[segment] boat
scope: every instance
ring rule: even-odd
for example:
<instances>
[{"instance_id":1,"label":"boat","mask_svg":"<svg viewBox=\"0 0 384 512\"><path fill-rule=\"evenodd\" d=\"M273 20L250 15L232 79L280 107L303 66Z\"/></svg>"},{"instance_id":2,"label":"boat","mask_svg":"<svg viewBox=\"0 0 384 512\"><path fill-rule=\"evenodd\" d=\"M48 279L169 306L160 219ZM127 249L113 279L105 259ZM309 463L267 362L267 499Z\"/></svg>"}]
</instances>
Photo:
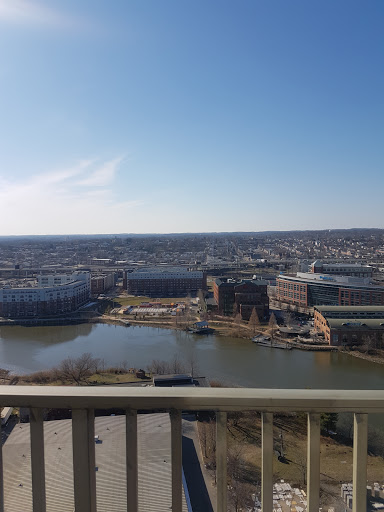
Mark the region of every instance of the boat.
<instances>
[{"instance_id":1,"label":"boat","mask_svg":"<svg viewBox=\"0 0 384 512\"><path fill-rule=\"evenodd\" d=\"M258 345L266 347L283 349L287 350L291 350L293 348L292 345L276 341L277 340L273 340L268 336L259 335L252 338L252 342Z\"/></svg>"}]
</instances>

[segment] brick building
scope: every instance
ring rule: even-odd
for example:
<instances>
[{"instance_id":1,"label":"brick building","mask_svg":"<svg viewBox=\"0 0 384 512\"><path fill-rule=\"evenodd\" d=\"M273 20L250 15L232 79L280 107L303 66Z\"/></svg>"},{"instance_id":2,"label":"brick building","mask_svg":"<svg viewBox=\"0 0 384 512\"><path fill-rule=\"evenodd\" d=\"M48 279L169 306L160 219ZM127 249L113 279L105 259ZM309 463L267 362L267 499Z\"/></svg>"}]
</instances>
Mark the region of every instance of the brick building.
<instances>
[{"instance_id":1,"label":"brick building","mask_svg":"<svg viewBox=\"0 0 384 512\"><path fill-rule=\"evenodd\" d=\"M268 318L269 314L269 300L267 292L267 285L266 281L253 279L251 280L238 280L226 278L220 278L215 280L214 285L214 296L218 306L219 313L225 315L232 315L237 312L241 313L243 319L248 320L252 312L254 307L258 314L260 320Z\"/></svg>"},{"instance_id":2,"label":"brick building","mask_svg":"<svg viewBox=\"0 0 384 512\"><path fill-rule=\"evenodd\" d=\"M194 294L199 290L206 290L206 274L200 271L189 271L182 268L180 269L164 269L142 270L131 272L127 272L125 280L128 293L132 295L155 297L181 297L190 293Z\"/></svg>"},{"instance_id":3,"label":"brick building","mask_svg":"<svg viewBox=\"0 0 384 512\"><path fill-rule=\"evenodd\" d=\"M317 331L323 334L326 341L331 345L354 345L364 343L368 337L374 341L384 343L384 306L354 306L350 307L340 306L316 306L314 309L314 326Z\"/></svg>"}]
</instances>

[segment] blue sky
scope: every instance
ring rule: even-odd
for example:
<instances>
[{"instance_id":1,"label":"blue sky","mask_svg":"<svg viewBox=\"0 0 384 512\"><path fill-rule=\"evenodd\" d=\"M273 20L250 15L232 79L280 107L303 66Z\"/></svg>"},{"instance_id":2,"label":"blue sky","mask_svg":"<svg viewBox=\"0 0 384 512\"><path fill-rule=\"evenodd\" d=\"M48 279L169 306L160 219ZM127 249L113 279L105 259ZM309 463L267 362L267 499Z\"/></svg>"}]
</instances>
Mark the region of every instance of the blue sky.
<instances>
[{"instance_id":1,"label":"blue sky","mask_svg":"<svg viewBox=\"0 0 384 512\"><path fill-rule=\"evenodd\" d=\"M77 233L247 231L360 227L384 227L383 185L384 137L384 2L380 0L192 0L0 0L0 235Z\"/></svg>"}]
</instances>

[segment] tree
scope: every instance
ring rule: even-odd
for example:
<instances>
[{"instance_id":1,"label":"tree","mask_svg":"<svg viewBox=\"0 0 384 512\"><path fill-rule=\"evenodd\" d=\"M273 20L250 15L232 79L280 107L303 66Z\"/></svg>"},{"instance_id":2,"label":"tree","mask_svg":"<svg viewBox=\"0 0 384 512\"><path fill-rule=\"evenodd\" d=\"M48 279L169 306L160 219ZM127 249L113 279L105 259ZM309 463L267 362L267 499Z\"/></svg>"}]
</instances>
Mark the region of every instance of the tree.
<instances>
[{"instance_id":1,"label":"tree","mask_svg":"<svg viewBox=\"0 0 384 512\"><path fill-rule=\"evenodd\" d=\"M197 296L199 300L199 304L200 310L204 313L208 312L207 311L207 306L205 300L205 294L203 290L199 289L197 295Z\"/></svg>"},{"instance_id":2,"label":"tree","mask_svg":"<svg viewBox=\"0 0 384 512\"><path fill-rule=\"evenodd\" d=\"M330 431L336 431L336 429L338 418L338 414L336 413L323 413L322 412L320 421L321 429L321 430L327 432L328 435Z\"/></svg>"},{"instance_id":3,"label":"tree","mask_svg":"<svg viewBox=\"0 0 384 512\"><path fill-rule=\"evenodd\" d=\"M274 336L278 327L275 315L273 312L270 316L269 323L269 329L271 336L272 339L274 339Z\"/></svg>"},{"instance_id":4,"label":"tree","mask_svg":"<svg viewBox=\"0 0 384 512\"><path fill-rule=\"evenodd\" d=\"M193 379L196 375L198 371L198 366L196 358L195 348L193 343L186 359L186 365Z\"/></svg>"},{"instance_id":5,"label":"tree","mask_svg":"<svg viewBox=\"0 0 384 512\"><path fill-rule=\"evenodd\" d=\"M231 482L230 489L229 500L235 512L239 512L252 506L251 497L251 493L245 481L246 465L243 453L243 447L240 445L234 445L228 452L228 476Z\"/></svg>"},{"instance_id":6,"label":"tree","mask_svg":"<svg viewBox=\"0 0 384 512\"><path fill-rule=\"evenodd\" d=\"M239 333L241 330L242 322L242 318L240 313L239 313L234 317L232 326L233 328L234 333L239 334Z\"/></svg>"},{"instance_id":7,"label":"tree","mask_svg":"<svg viewBox=\"0 0 384 512\"><path fill-rule=\"evenodd\" d=\"M78 385L86 384L88 382L88 378L95 372L95 368L98 368L99 364L99 360L92 358L91 353L83 353L80 357L76 358L69 357L62 361L56 370L59 378L63 381L68 381L76 383Z\"/></svg>"},{"instance_id":8,"label":"tree","mask_svg":"<svg viewBox=\"0 0 384 512\"><path fill-rule=\"evenodd\" d=\"M252 310L252 311L248 324L251 328L254 335L257 329L260 325L260 320L257 312L255 306Z\"/></svg>"}]
</instances>

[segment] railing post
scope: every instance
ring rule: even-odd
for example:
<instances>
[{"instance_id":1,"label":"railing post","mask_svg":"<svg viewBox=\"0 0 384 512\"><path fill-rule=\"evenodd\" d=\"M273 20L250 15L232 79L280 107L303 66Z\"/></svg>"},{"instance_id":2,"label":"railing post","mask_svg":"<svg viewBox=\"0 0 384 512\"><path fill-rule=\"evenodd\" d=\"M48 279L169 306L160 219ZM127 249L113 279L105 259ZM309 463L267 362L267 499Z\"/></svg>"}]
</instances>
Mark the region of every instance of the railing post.
<instances>
[{"instance_id":1,"label":"railing post","mask_svg":"<svg viewBox=\"0 0 384 512\"><path fill-rule=\"evenodd\" d=\"M0 419L0 512L4 512L4 495L3 476L3 466L2 445L2 425L1 416Z\"/></svg>"},{"instance_id":2,"label":"railing post","mask_svg":"<svg viewBox=\"0 0 384 512\"><path fill-rule=\"evenodd\" d=\"M174 409L170 411L171 425L171 441L172 463L172 512L182 512L182 420L181 411Z\"/></svg>"},{"instance_id":3,"label":"railing post","mask_svg":"<svg viewBox=\"0 0 384 512\"><path fill-rule=\"evenodd\" d=\"M73 459L74 473L74 490L75 512L96 512L96 484L95 461L94 419L94 411L85 409L72 409L72 416Z\"/></svg>"},{"instance_id":4,"label":"railing post","mask_svg":"<svg viewBox=\"0 0 384 512\"><path fill-rule=\"evenodd\" d=\"M127 488L127 512L138 512L138 460L137 437L137 410L126 410L126 466Z\"/></svg>"},{"instance_id":5,"label":"railing post","mask_svg":"<svg viewBox=\"0 0 384 512\"><path fill-rule=\"evenodd\" d=\"M365 512L367 505L367 493L366 489L367 481L367 451L368 421L368 414L356 413L354 415L354 427L353 450L353 512Z\"/></svg>"},{"instance_id":6,"label":"railing post","mask_svg":"<svg viewBox=\"0 0 384 512\"><path fill-rule=\"evenodd\" d=\"M217 486L217 512L227 512L227 412L216 412L216 464Z\"/></svg>"},{"instance_id":7,"label":"railing post","mask_svg":"<svg viewBox=\"0 0 384 512\"><path fill-rule=\"evenodd\" d=\"M320 414L316 414L308 413L307 454L307 484L308 506L308 512L318 512L319 508L320 478Z\"/></svg>"},{"instance_id":8,"label":"railing post","mask_svg":"<svg viewBox=\"0 0 384 512\"><path fill-rule=\"evenodd\" d=\"M271 512L273 509L273 413L262 413L262 483L261 481L262 488L261 492L262 500L262 512Z\"/></svg>"},{"instance_id":9,"label":"railing post","mask_svg":"<svg viewBox=\"0 0 384 512\"><path fill-rule=\"evenodd\" d=\"M33 508L33 512L46 512L46 500L45 477L44 439L43 409L39 408L30 408L30 431L31 453L32 486Z\"/></svg>"}]
</instances>

